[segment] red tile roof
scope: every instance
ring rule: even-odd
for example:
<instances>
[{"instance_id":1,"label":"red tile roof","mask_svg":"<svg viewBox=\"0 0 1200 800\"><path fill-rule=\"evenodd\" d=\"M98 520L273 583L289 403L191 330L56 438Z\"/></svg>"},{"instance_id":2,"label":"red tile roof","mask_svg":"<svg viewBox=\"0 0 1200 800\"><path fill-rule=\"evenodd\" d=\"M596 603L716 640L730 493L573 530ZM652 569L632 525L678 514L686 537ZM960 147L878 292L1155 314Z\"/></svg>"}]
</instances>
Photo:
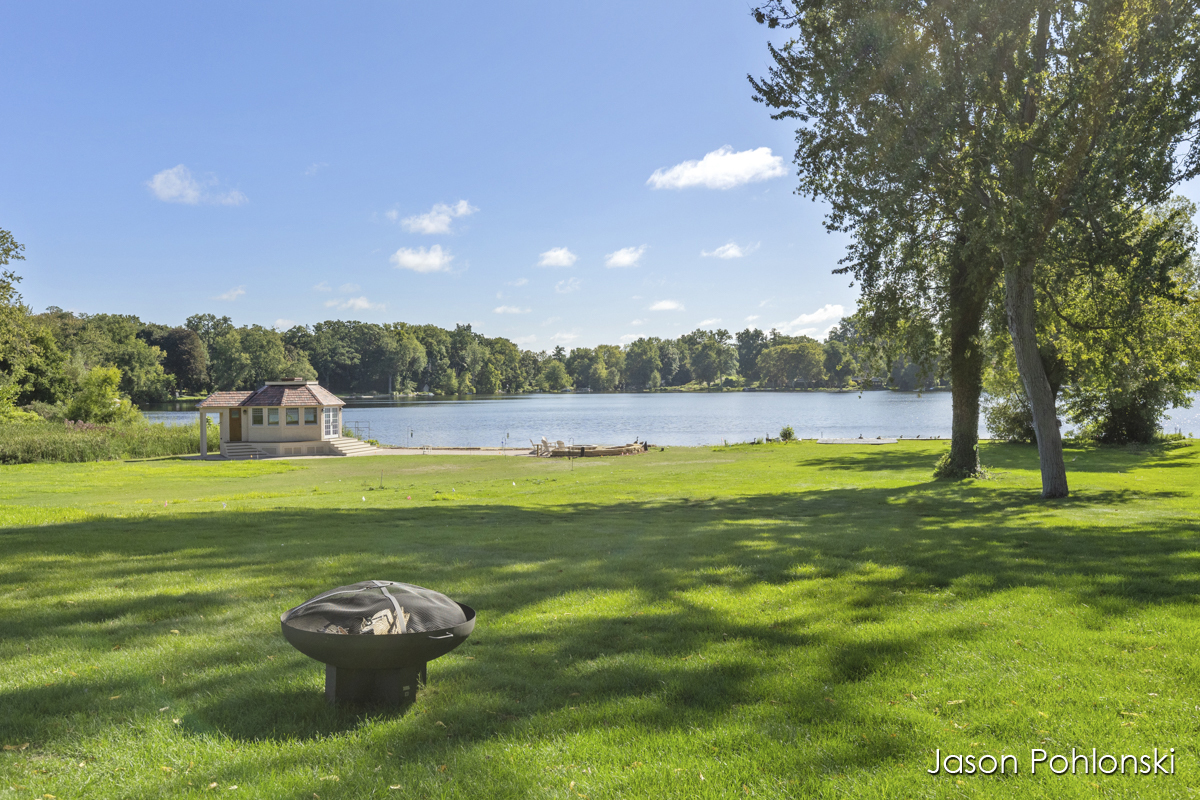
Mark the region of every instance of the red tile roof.
<instances>
[{"instance_id":1,"label":"red tile roof","mask_svg":"<svg viewBox=\"0 0 1200 800\"><path fill-rule=\"evenodd\" d=\"M226 391L216 392L197 404L196 408L221 408L245 406L266 406L270 407L289 406L342 406L346 404L330 392L317 384L293 386L265 386L255 391Z\"/></svg>"}]
</instances>

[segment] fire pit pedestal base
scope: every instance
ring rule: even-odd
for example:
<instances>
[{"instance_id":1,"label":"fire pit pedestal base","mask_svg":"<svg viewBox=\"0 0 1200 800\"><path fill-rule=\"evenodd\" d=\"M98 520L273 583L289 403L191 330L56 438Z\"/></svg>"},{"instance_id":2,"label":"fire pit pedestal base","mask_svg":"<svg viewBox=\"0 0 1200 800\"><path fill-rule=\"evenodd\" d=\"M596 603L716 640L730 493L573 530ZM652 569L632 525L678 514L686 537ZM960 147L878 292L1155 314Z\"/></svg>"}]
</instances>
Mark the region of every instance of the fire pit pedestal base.
<instances>
[{"instance_id":1,"label":"fire pit pedestal base","mask_svg":"<svg viewBox=\"0 0 1200 800\"><path fill-rule=\"evenodd\" d=\"M396 707L406 707L415 701L418 687L426 685L427 675L426 664L422 663L416 666L393 670L341 669L330 664L326 665L325 693L327 702L332 705L342 703L357 703Z\"/></svg>"}]
</instances>

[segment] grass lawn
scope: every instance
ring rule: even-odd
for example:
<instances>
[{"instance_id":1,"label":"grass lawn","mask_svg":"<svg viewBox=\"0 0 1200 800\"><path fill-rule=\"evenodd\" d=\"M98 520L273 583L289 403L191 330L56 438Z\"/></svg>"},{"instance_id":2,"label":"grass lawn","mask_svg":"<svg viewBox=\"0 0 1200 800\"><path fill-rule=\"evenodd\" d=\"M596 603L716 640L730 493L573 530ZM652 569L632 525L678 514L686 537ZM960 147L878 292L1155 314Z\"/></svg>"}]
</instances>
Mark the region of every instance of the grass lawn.
<instances>
[{"instance_id":1,"label":"grass lawn","mask_svg":"<svg viewBox=\"0 0 1200 800\"><path fill-rule=\"evenodd\" d=\"M946 442L907 442L887 447L784 445L670 449L634 457L577 461L423 456L224 463L172 462L0 466L0 798L251 797L275 798L1046 797L1191 797L1200 792L1200 549L1200 447L1190 442L1143 450L1069 448L1071 498L1043 503L1032 447L984 445L992 479L955 484L929 477ZM322 667L293 650L279 634L279 614L324 589L369 578L406 581L437 589L478 609L478 624L467 644L429 666L430 685L404 716L325 706ZM1030 750L1069 754L1072 749L1120 755L1175 749L1175 775L1052 775L1045 763L1030 775ZM1014 754L1018 775L928 775L936 748L947 754Z\"/></svg>"}]
</instances>

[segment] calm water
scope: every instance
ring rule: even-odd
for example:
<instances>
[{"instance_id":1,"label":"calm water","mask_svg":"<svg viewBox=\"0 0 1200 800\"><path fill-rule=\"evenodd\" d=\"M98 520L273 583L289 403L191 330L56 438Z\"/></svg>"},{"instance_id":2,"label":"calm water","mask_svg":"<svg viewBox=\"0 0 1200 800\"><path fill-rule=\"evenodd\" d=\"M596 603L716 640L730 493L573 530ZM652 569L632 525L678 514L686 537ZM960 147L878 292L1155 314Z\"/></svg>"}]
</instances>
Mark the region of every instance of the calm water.
<instances>
[{"instance_id":1,"label":"calm water","mask_svg":"<svg viewBox=\"0 0 1200 800\"><path fill-rule=\"evenodd\" d=\"M911 393L876 391L859 394L749 392L628 394L542 394L459 399L427 398L390 401L350 401L343 413L344 422L369 424L371 438L394 445L467 446L524 446L543 437L577 443L616 444L637 439L663 445L684 446L748 440L766 435L777 436L782 426L791 424L799 437L949 437L952 401L949 392ZM173 424L192 422L197 414L185 404L162 404L144 412L151 421ZM1174 410L1163 428L1200 436L1200 408Z\"/></svg>"}]
</instances>

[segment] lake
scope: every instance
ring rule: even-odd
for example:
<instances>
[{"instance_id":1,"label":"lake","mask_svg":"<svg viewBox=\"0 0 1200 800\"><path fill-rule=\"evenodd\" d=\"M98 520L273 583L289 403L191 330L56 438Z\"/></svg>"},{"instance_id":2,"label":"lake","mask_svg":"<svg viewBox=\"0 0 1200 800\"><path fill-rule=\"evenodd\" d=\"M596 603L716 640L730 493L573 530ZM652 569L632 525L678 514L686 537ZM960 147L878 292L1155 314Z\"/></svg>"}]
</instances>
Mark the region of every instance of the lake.
<instances>
[{"instance_id":1,"label":"lake","mask_svg":"<svg viewBox=\"0 0 1200 800\"><path fill-rule=\"evenodd\" d=\"M775 437L784 425L791 425L801 438L950 437L951 395L946 391L922 393L871 391L862 393L790 392L660 393L646 394L537 394L459 398L406 398L398 400L349 400L342 418L347 425L358 423L369 436L385 444L442 446L525 447L543 437L570 443L611 444L640 440L662 445L687 446L745 441L768 435ZM195 421L194 402L148 405L143 411L151 421L178 424ZM1200 436L1200 408L1173 410L1163 428ZM981 422L981 436L989 435Z\"/></svg>"}]
</instances>

